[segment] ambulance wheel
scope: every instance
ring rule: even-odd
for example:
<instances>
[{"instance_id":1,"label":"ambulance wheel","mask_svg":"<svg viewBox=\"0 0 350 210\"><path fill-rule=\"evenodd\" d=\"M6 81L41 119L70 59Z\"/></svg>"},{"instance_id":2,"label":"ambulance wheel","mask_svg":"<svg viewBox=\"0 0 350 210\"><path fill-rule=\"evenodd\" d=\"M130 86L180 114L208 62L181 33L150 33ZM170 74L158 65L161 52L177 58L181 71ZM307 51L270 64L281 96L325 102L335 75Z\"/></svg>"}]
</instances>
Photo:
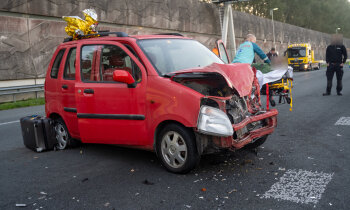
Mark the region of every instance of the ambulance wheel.
<instances>
[{"instance_id":1,"label":"ambulance wheel","mask_svg":"<svg viewBox=\"0 0 350 210\"><path fill-rule=\"evenodd\" d=\"M285 98L287 103L290 104L291 102L291 98L287 96Z\"/></svg>"},{"instance_id":2,"label":"ambulance wheel","mask_svg":"<svg viewBox=\"0 0 350 210\"><path fill-rule=\"evenodd\" d=\"M59 119L55 119L54 127L56 134L57 144L56 148L60 150L64 150L65 149L69 146L74 147L78 146L80 142L77 140L73 139L70 135L66 125L65 124L62 118L57 118Z\"/></svg>"},{"instance_id":3,"label":"ambulance wheel","mask_svg":"<svg viewBox=\"0 0 350 210\"><path fill-rule=\"evenodd\" d=\"M244 148L249 149L254 149L260 146L264 143L265 143L266 139L267 139L268 135L264 135L266 136L263 136L257 139L252 143L247 144Z\"/></svg>"},{"instance_id":4,"label":"ambulance wheel","mask_svg":"<svg viewBox=\"0 0 350 210\"><path fill-rule=\"evenodd\" d=\"M183 174L187 173L191 170L196 166L200 159L200 155L198 154L196 145L195 141L195 137L192 131L180 125L172 123L165 126L163 130L159 134L157 138L156 145L156 151L158 156L161 161L163 166L169 171L175 173L179 173Z\"/></svg>"}]
</instances>

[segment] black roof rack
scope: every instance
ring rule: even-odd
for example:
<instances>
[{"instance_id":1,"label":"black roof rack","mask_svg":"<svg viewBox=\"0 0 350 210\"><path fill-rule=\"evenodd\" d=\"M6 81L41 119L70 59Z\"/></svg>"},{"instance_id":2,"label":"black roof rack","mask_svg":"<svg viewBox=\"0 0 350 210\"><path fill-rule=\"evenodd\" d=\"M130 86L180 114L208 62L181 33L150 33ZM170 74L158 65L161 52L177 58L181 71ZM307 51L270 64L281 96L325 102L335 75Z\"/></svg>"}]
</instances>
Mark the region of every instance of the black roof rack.
<instances>
[{"instance_id":1,"label":"black roof rack","mask_svg":"<svg viewBox=\"0 0 350 210\"><path fill-rule=\"evenodd\" d=\"M183 35L179 33L160 33L158 34L154 34L157 35L169 35L178 36L182 36L183 38Z\"/></svg>"},{"instance_id":2,"label":"black roof rack","mask_svg":"<svg viewBox=\"0 0 350 210\"><path fill-rule=\"evenodd\" d=\"M77 37L79 38L88 37L90 36L99 35L100 37L107 36L111 34L117 35L115 36L118 37L129 37L127 33L123 32L116 32L102 31L98 31L98 33L93 34L81 35ZM66 39L65 37L63 42L68 42L73 40L72 37L67 37Z\"/></svg>"},{"instance_id":3,"label":"black roof rack","mask_svg":"<svg viewBox=\"0 0 350 210\"><path fill-rule=\"evenodd\" d=\"M128 37L128 34L124 32L110 32L106 31L108 32L104 31L102 32L98 31L100 32L94 34L80 35L79 38L82 37L86 37L94 35L105 36L107 36L111 34L115 34L117 38L118 37Z\"/></svg>"}]
</instances>

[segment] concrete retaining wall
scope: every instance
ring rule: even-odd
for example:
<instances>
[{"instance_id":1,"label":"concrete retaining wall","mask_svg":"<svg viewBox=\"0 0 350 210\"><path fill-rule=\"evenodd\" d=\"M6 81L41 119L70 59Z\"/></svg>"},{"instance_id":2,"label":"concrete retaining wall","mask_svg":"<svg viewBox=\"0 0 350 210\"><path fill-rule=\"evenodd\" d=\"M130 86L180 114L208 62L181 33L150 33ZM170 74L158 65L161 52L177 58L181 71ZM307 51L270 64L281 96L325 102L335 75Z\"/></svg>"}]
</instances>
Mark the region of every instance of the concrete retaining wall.
<instances>
[{"instance_id":1,"label":"concrete retaining wall","mask_svg":"<svg viewBox=\"0 0 350 210\"><path fill-rule=\"evenodd\" d=\"M96 1L84 0L77 1L70 0L1 0L0 5L0 81L34 78L41 78L45 76L47 67L53 52L66 35L64 29L66 23L62 21L61 16L76 15L83 17L81 11L86 8L94 8L98 13L101 24L100 29L109 29L113 31L124 31L130 34L149 34L165 32L179 32L200 41L211 49L214 45L216 39L220 38L220 26L218 9L212 4L201 3L197 0L103 0ZM283 52L289 43L300 42L310 42L315 48L316 56L320 59L324 58L325 47L329 43L330 35L286 24L275 22L277 47L278 51ZM246 33L253 33L257 35L259 45L267 52L272 45L272 25L271 20L265 19L239 12L234 12L235 29L237 45L241 43ZM350 42L346 39L345 45L350 47Z\"/></svg>"}]
</instances>

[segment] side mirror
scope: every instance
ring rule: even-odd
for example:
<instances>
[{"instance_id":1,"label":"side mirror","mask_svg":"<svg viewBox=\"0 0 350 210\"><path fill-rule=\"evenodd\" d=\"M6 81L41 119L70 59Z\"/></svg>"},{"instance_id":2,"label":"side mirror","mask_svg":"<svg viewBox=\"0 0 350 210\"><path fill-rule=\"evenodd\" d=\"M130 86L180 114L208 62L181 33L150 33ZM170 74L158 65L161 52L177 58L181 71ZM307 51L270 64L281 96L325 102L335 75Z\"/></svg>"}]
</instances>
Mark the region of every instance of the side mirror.
<instances>
[{"instance_id":1,"label":"side mirror","mask_svg":"<svg viewBox=\"0 0 350 210\"><path fill-rule=\"evenodd\" d=\"M115 70L113 73L113 79L114 81L128 84L128 87L133 84L135 83L135 81L131 74L127 71L123 70Z\"/></svg>"}]
</instances>

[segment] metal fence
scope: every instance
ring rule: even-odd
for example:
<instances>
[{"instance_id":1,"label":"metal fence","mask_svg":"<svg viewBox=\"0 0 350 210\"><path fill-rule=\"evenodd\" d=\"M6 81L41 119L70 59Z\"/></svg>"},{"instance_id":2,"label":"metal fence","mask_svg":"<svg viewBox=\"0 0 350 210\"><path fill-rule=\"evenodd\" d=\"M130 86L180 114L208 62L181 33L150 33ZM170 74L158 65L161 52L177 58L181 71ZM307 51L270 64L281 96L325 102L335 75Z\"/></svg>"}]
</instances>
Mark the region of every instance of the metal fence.
<instances>
[{"instance_id":1,"label":"metal fence","mask_svg":"<svg viewBox=\"0 0 350 210\"><path fill-rule=\"evenodd\" d=\"M29 85L21 86L5 87L1 87L0 90L0 96L11 95L12 95L13 102L16 102L16 96L17 94L28 93L35 93L35 97L38 98L38 92L44 91L44 84L39 84L35 85Z\"/></svg>"}]
</instances>

